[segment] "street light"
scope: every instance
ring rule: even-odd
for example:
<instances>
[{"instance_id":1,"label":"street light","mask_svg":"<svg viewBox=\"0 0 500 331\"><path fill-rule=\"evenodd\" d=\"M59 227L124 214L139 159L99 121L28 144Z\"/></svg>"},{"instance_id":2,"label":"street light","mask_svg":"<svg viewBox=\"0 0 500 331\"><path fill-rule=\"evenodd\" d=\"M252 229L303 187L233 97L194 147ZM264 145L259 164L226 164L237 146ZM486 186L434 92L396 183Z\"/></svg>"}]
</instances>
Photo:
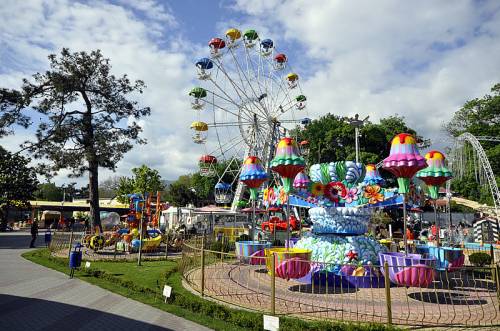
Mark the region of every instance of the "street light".
<instances>
[{"instance_id":1,"label":"street light","mask_svg":"<svg viewBox=\"0 0 500 331\"><path fill-rule=\"evenodd\" d=\"M359 163L359 129L364 126L365 122L367 122L369 118L369 116L368 116L362 120L359 119L359 114L355 114L355 116L351 118L346 118L347 122L352 126L354 126L355 130L355 147L356 159L356 163Z\"/></svg>"}]
</instances>

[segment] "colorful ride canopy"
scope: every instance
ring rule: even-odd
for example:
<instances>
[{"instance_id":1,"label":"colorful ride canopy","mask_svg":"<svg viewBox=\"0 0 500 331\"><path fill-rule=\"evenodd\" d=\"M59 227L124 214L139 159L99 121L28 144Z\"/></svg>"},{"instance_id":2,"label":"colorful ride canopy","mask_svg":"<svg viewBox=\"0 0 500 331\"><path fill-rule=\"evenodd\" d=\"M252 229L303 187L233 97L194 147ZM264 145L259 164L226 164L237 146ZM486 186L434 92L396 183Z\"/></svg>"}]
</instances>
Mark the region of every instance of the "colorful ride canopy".
<instances>
[{"instance_id":1,"label":"colorful ride canopy","mask_svg":"<svg viewBox=\"0 0 500 331\"><path fill-rule=\"evenodd\" d=\"M278 143L274 159L271 162L271 169L280 175L282 180L284 189L287 194L291 191L294 177L305 168L305 160L300 156L300 152L297 144L294 139L288 137L283 139Z\"/></svg>"},{"instance_id":2,"label":"colorful ride canopy","mask_svg":"<svg viewBox=\"0 0 500 331\"><path fill-rule=\"evenodd\" d=\"M445 182L453 177L452 173L445 165L445 158L444 154L438 151L433 150L424 155L428 166L418 172L416 176L422 180L427 186L429 190L430 195L432 199L437 199L438 195L439 187L445 183Z\"/></svg>"},{"instance_id":3,"label":"colorful ride canopy","mask_svg":"<svg viewBox=\"0 0 500 331\"><path fill-rule=\"evenodd\" d=\"M405 133L401 133L392 138L390 154L383 162L383 168L387 170L397 177L399 188L399 193L405 194L409 192L410 180L417 172L417 171L426 167L427 165L425 158L420 155L417 147L415 138L411 134Z\"/></svg>"},{"instance_id":4,"label":"colorful ride canopy","mask_svg":"<svg viewBox=\"0 0 500 331\"><path fill-rule=\"evenodd\" d=\"M254 156L249 156L244 162L242 168L239 179L249 188L252 201L257 199L257 189L268 179L268 175L264 168L263 169L262 163L258 157Z\"/></svg>"}]
</instances>

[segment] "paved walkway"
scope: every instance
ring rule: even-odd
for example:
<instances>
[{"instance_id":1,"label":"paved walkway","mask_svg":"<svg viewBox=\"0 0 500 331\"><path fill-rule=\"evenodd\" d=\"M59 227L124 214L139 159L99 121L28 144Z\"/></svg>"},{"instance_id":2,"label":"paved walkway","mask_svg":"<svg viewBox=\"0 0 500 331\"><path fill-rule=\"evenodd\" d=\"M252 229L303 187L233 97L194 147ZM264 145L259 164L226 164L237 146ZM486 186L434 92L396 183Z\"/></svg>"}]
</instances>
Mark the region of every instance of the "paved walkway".
<instances>
[{"instance_id":1,"label":"paved walkway","mask_svg":"<svg viewBox=\"0 0 500 331\"><path fill-rule=\"evenodd\" d=\"M26 260L20 256L29 245L30 237L25 233L0 233L0 330L14 331L19 330L104 330L108 331L115 330L209 330L209 329L171 314L113 293L77 279L69 279L67 275L43 267ZM37 239L40 245L43 240L43 235Z\"/></svg>"}]
</instances>

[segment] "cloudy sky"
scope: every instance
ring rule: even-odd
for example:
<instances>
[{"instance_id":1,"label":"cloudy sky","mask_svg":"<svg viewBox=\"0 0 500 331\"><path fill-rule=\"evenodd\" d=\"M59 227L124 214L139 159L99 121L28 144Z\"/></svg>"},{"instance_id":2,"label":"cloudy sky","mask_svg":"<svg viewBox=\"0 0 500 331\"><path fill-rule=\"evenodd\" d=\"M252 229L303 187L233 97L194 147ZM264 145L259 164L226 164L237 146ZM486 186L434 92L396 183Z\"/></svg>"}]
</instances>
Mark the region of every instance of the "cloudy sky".
<instances>
[{"instance_id":1,"label":"cloudy sky","mask_svg":"<svg viewBox=\"0 0 500 331\"><path fill-rule=\"evenodd\" d=\"M340 115L369 115L373 120L393 114L403 115L409 124L441 147L447 144L440 128L467 99L483 96L493 84L500 81L500 1L393 1L239 0L207 1L185 0L180 1L154 0L131 1L121 0L100 1L40 0L2 0L0 12L0 83L2 87L19 88L21 79L48 68L47 56L67 46L73 51L100 49L111 61L113 72L144 80L148 87L140 102L152 108L152 116L143 122L144 134L149 143L129 152L119 164L116 175L130 175L129 169L144 163L159 170L164 179L172 179L196 169L197 159L204 150L191 143L189 125L194 118L186 93L197 83L194 62L201 56L208 54L207 42L210 38L223 35L227 28L256 29L261 36L272 38L300 71L302 88L308 99L308 115L314 119L329 112ZM16 151L21 142L30 138L32 130L16 129L16 134L0 141L9 150ZM55 181L60 184L69 181L63 171ZM101 180L113 174L108 171L101 171Z\"/></svg>"}]
</instances>

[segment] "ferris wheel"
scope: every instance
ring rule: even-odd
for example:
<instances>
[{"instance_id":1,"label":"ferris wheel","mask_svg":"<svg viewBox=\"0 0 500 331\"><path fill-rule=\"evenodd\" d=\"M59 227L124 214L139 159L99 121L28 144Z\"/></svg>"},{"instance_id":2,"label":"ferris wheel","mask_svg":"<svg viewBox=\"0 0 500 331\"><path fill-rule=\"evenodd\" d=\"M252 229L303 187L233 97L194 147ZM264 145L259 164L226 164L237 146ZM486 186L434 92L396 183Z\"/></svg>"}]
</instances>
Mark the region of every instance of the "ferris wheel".
<instances>
[{"instance_id":1,"label":"ferris wheel","mask_svg":"<svg viewBox=\"0 0 500 331\"><path fill-rule=\"evenodd\" d=\"M237 183L242 162L245 157L252 155L259 157L265 167L272 157L275 145L280 138L288 134L290 129L300 124L307 125L311 120L307 118L306 107L307 99L301 89L298 74L294 72L287 55L278 51L272 39L261 39L258 33L252 29L242 32L232 27L225 34L225 38L213 38L208 42L209 56L200 59L195 63L199 85L190 90L191 108L195 111L195 119L191 126L193 142L203 146L204 152L199 160L200 174L207 176L218 176L218 182L215 188L217 203L233 203L233 209L243 193L243 185ZM229 177L233 179L231 183L223 182ZM219 167L222 162L224 167Z\"/></svg>"}]
</instances>

